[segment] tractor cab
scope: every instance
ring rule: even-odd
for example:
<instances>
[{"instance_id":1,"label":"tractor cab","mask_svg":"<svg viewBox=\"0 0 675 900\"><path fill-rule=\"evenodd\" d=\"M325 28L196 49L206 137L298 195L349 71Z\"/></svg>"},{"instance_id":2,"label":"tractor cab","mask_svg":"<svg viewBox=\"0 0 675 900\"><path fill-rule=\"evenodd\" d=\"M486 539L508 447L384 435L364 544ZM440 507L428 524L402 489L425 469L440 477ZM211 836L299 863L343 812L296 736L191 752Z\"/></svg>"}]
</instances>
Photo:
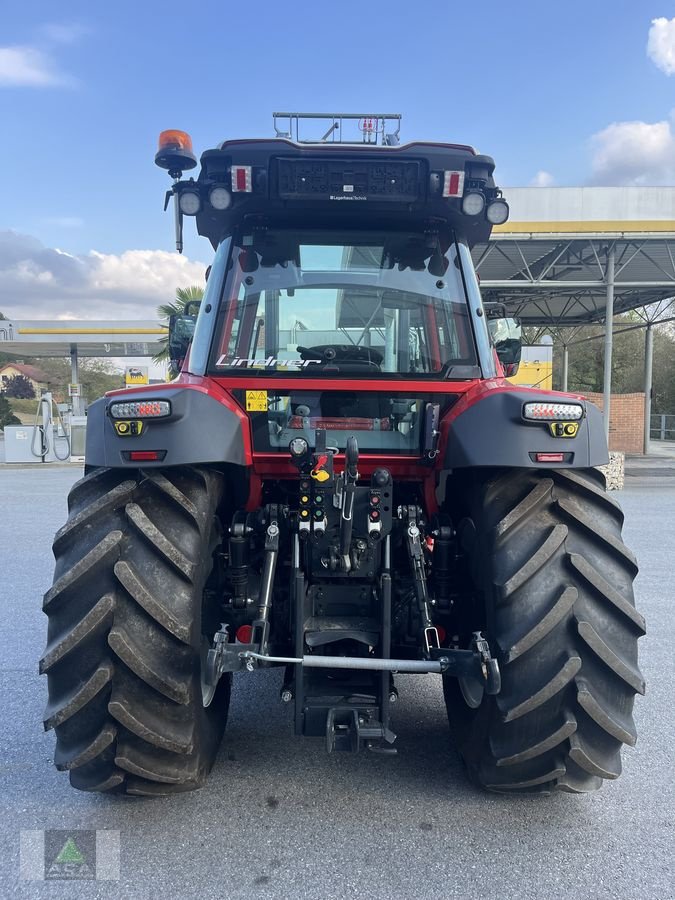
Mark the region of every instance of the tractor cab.
<instances>
[{"instance_id":1,"label":"tractor cab","mask_svg":"<svg viewBox=\"0 0 675 900\"><path fill-rule=\"evenodd\" d=\"M470 251L476 241L487 241L492 225L507 220L508 207L493 179L494 162L465 145L421 143L398 145L400 116L334 116L319 140L300 140L300 126L315 123L319 115L289 115L286 131L278 124L287 114L275 113L275 140L227 141L203 154L198 179L181 180L182 170L196 165L189 138L181 132L163 132L156 161L176 178L166 202L173 196L179 250L185 216L195 217L198 230L217 250L186 371L215 377L239 399L252 420L254 449L267 452L283 451L298 433L313 443L315 428L329 430L336 446L343 450L349 434L355 434L363 450L418 456L434 443L425 430L429 385L476 381L501 374L493 348L508 355L511 375L516 369L519 346L511 319L486 321ZM184 358L193 326L180 317L171 323L170 349L176 364ZM361 140L338 139L356 119Z\"/></svg>"}]
</instances>

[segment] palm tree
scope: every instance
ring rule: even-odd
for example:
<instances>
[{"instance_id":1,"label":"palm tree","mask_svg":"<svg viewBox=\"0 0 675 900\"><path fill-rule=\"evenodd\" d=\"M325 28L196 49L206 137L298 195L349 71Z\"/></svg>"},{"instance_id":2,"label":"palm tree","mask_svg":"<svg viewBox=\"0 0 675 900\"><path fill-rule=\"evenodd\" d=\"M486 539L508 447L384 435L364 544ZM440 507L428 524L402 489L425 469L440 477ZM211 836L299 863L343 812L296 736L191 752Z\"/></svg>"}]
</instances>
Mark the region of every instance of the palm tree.
<instances>
[{"instance_id":1,"label":"palm tree","mask_svg":"<svg viewBox=\"0 0 675 900\"><path fill-rule=\"evenodd\" d=\"M169 303L162 304L157 307L157 315L168 323L169 318L173 315L184 315L190 303L198 305L202 300L204 293L204 288L197 285L192 285L184 288L178 287L176 290L176 299ZM167 362L169 358L168 345L168 333L167 336L159 338L158 343L163 346L153 357L153 362L159 364Z\"/></svg>"}]
</instances>

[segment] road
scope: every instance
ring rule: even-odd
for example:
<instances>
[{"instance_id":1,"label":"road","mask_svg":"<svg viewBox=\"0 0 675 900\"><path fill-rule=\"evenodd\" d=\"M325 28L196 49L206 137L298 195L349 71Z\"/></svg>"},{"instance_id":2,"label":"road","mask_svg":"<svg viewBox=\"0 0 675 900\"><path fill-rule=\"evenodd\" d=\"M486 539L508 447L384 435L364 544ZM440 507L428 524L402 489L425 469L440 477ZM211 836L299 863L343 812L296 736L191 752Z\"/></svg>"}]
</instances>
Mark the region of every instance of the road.
<instances>
[{"instance_id":1,"label":"road","mask_svg":"<svg viewBox=\"0 0 675 900\"><path fill-rule=\"evenodd\" d=\"M624 752L624 775L595 794L511 797L481 793L468 785L452 747L437 677L399 677L400 700L393 725L399 736L397 757L326 755L320 741L293 737L289 711L278 701L279 672L237 679L226 739L207 787L199 792L154 800L89 795L71 790L67 777L52 768L53 735L41 731L47 681L37 675L37 661L45 644L46 620L41 611L41 595L51 582L51 537L65 518L66 492L79 474L73 468L36 469L0 469L2 623L0 629L2 654L0 759L3 818L0 828L0 895L37 898L269 898L327 900L348 896L370 898L500 898L607 898L661 900L675 897L672 854L675 845L673 671L674 620L671 564L675 558L675 479L639 479L617 496L626 511L625 537L642 564L636 585L638 605L647 617L649 632L641 644L641 665L648 682L648 694L637 702L638 745ZM121 878L118 882L32 882L18 880L20 830L90 828L120 830Z\"/></svg>"}]
</instances>

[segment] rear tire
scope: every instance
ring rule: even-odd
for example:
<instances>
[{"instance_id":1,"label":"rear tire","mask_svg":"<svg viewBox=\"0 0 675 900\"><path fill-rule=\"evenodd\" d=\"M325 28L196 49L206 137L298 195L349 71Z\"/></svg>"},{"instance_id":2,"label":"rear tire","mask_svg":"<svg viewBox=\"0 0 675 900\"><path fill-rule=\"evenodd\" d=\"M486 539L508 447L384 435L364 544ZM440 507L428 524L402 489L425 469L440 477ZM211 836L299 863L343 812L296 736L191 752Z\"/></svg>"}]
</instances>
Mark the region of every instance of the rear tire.
<instances>
[{"instance_id":1,"label":"rear tire","mask_svg":"<svg viewBox=\"0 0 675 900\"><path fill-rule=\"evenodd\" d=\"M635 692L644 694L644 681L637 665L637 639L645 633L644 620L634 607L632 582L637 572L636 560L621 541L622 511L605 492L604 477L596 471L562 470L544 472L513 470L479 481L468 500L472 521L463 530L482 611L470 625L484 629L500 665L502 684L499 696L479 696L474 709L467 703L457 679L444 678L444 692L451 728L473 781L495 791L591 791L621 774L621 746L637 741L632 711Z\"/></svg>"},{"instance_id":2,"label":"rear tire","mask_svg":"<svg viewBox=\"0 0 675 900\"><path fill-rule=\"evenodd\" d=\"M100 468L93 471L76 484L69 495L69 518L54 540L55 582L44 598L44 610L49 618L47 647L39 669L48 676L48 703L43 724L56 732L55 766L70 773L72 787L90 791L110 791L154 795L199 788L213 764L226 722L232 676L223 676L209 706L203 704L201 670L203 599L220 533L215 514L223 494L223 477L208 469L186 468L132 472ZM214 623L203 622L207 633Z\"/></svg>"}]
</instances>

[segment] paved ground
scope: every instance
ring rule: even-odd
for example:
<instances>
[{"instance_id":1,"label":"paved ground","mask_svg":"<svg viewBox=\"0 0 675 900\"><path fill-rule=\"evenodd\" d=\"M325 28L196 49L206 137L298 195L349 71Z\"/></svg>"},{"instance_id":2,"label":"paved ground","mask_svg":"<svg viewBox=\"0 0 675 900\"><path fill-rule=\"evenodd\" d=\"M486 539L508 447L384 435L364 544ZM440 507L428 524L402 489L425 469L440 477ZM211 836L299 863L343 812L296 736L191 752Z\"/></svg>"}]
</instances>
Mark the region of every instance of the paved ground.
<instances>
[{"instance_id":1,"label":"paved ground","mask_svg":"<svg viewBox=\"0 0 675 900\"><path fill-rule=\"evenodd\" d=\"M46 682L37 675L37 660L44 646L46 624L39 601L51 578L50 540L65 516L65 495L78 472L64 469L0 469L2 619L0 627L1 668L0 799L4 812L0 833L0 896L67 898L248 897L325 900L348 896L371 898L519 898L619 898L629 900L667 900L674 897L673 854L675 831L673 776L675 729L672 692L675 621L672 611L672 568L675 557L675 480L636 479L618 496L627 514L625 533L643 568L637 582L638 604L648 618L649 633L642 643L642 667L648 681L648 694L637 703L638 746L624 754L624 776L589 796L505 797L480 793L467 785L459 761L448 745L448 730L439 686L433 676L399 678L401 699L395 718L399 750L398 757L325 755L320 742L292 737L288 711L278 701L279 676L274 672L237 682L227 739L207 788L196 793L152 801L87 795L71 790L66 777L52 769L53 736L41 731ZM123 878L118 883L52 882L45 884L18 881L20 829L119 829Z\"/></svg>"}]
</instances>

